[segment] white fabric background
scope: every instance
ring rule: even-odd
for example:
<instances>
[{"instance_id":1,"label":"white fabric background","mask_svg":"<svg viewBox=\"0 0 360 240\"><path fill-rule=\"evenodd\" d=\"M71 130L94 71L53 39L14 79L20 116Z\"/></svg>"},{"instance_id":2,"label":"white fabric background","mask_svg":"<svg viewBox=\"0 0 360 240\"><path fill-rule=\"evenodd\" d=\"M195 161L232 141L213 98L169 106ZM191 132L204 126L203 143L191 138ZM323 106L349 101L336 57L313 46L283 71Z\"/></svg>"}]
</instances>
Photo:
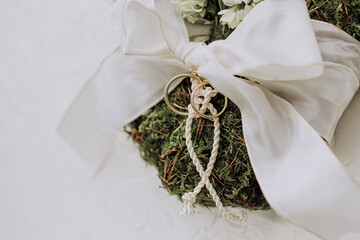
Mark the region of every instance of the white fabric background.
<instances>
[{"instance_id":1,"label":"white fabric background","mask_svg":"<svg viewBox=\"0 0 360 240\"><path fill-rule=\"evenodd\" d=\"M271 211L261 214L251 214L247 230L228 224L224 218L217 217L216 211L197 207L197 216L188 218L178 216L182 205L176 197L168 195L165 190L159 188L160 182L154 167L147 167L140 158L135 146L127 138L125 134L120 134L116 150L102 172L95 178L94 168L78 156L56 133L56 129L65 111L77 93L97 68L102 59L118 46L120 37L105 20L102 13L108 4L105 0L55 0L51 1L1 0L0 5L0 212L0 239L13 240L28 239L45 240L137 239L297 239L318 239L299 228L284 222Z\"/></svg>"}]
</instances>

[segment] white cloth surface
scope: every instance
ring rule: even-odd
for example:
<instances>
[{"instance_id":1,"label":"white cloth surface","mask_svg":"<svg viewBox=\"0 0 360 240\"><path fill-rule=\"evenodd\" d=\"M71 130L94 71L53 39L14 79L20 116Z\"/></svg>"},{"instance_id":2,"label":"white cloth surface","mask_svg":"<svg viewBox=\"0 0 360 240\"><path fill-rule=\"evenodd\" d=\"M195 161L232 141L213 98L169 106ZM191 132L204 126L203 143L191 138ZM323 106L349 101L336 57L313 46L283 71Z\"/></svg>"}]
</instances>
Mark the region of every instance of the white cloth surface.
<instances>
[{"instance_id":1,"label":"white cloth surface","mask_svg":"<svg viewBox=\"0 0 360 240\"><path fill-rule=\"evenodd\" d=\"M181 207L181 202L159 187L160 183L154 168L146 166L139 156L136 148L122 133L119 137L114 154L101 174L94 178L93 171L56 133L56 129L65 111L77 93L87 80L96 70L102 59L118 46L119 35L113 31L102 15L106 3L100 0L95 0L15 1L0 1L0 183L0 239L13 240L42 240L143 239L221 239L245 239L249 240L268 239L292 239L311 240L317 238L301 229L286 222L275 215L272 211L250 214L248 229L244 232L239 227L230 225L222 218L218 218L216 213L204 208L197 208L199 214L190 218L179 217L178 211ZM344 129L337 142L342 145L351 147L352 142L340 141L341 137L349 139L346 135L360 130L354 122L354 128L349 129L345 119L339 127ZM360 170L358 163L352 159L352 154L341 152L353 171ZM354 114L350 109L360 107L358 102L350 106L349 115ZM347 240L356 239L349 236Z\"/></svg>"}]
</instances>

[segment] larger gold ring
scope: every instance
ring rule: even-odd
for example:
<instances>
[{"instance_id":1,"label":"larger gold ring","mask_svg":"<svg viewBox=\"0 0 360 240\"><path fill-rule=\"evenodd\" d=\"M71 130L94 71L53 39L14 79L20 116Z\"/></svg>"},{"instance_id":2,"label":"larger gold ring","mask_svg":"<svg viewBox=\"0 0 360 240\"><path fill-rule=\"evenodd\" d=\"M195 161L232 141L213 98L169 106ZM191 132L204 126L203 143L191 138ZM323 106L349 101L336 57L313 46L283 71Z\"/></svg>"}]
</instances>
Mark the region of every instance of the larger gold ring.
<instances>
[{"instance_id":1,"label":"larger gold ring","mask_svg":"<svg viewBox=\"0 0 360 240\"><path fill-rule=\"evenodd\" d=\"M196 113L200 116L204 118L211 119L219 117L222 113L223 114L227 107L228 102L228 98L225 96L224 95L225 100L223 109L218 113L215 115L208 115L201 113L197 107L196 108L195 99L195 94L199 89L200 88L204 86L209 84L210 83L206 81L201 83L193 90L193 91L191 95L190 100L192 107Z\"/></svg>"},{"instance_id":2,"label":"larger gold ring","mask_svg":"<svg viewBox=\"0 0 360 240\"><path fill-rule=\"evenodd\" d=\"M177 75L170 80L167 84L164 91L164 99L169 108L176 113L180 115L186 116L190 113L186 112L183 112L176 109L174 105L170 102L168 94L170 93L168 92L170 87L173 83L175 81L180 78L187 78L185 77L195 78L200 81L202 81L202 79L196 75L189 73L183 73L185 74L181 74Z\"/></svg>"}]
</instances>

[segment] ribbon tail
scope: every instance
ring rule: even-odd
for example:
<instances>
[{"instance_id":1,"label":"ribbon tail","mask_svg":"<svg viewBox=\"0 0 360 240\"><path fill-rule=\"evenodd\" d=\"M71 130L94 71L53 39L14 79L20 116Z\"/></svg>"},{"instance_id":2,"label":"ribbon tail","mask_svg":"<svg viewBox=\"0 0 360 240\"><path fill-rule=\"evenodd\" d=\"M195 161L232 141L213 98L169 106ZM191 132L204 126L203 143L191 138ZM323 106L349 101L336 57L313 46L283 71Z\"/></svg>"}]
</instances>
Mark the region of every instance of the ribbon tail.
<instances>
[{"instance_id":1,"label":"ribbon tail","mask_svg":"<svg viewBox=\"0 0 360 240\"><path fill-rule=\"evenodd\" d=\"M360 91L358 91L351 102L340 120L335 132L335 138L333 146L333 150L340 159L347 169L352 178L354 178L360 185L360 120Z\"/></svg>"},{"instance_id":2,"label":"ribbon tail","mask_svg":"<svg viewBox=\"0 0 360 240\"><path fill-rule=\"evenodd\" d=\"M349 233L360 234L360 188L347 174L338 159L318 134L296 110L288 102L256 84L252 85L233 76L224 69L210 70L215 69L213 64L219 65L215 62L212 62L198 72L204 76L221 92L225 93L234 102L239 106L242 112L243 128L248 151L254 171L264 195L274 210L281 216L311 232L326 239L339 239Z\"/></svg>"},{"instance_id":3,"label":"ribbon tail","mask_svg":"<svg viewBox=\"0 0 360 240\"><path fill-rule=\"evenodd\" d=\"M323 74L312 79L301 79L285 80L281 81L277 80L256 80L282 98L288 101L324 139L331 143L335 129L340 118L356 92L359 86L360 72L358 67L360 55L360 43L343 31L329 24L312 20L312 24L323 60L324 70Z\"/></svg>"},{"instance_id":4,"label":"ribbon tail","mask_svg":"<svg viewBox=\"0 0 360 240\"><path fill-rule=\"evenodd\" d=\"M72 104L65 116L58 130L61 136L84 158L97 165L106 157L111 153L118 129L123 127L123 125L136 118L162 99L163 95L163 90L169 79L176 75L185 71L184 65L173 57L161 56L146 56L124 55L119 48L106 59L101 65L97 73L90 79Z\"/></svg>"},{"instance_id":5,"label":"ribbon tail","mask_svg":"<svg viewBox=\"0 0 360 240\"><path fill-rule=\"evenodd\" d=\"M343 65L328 62L324 62L325 69L322 75L313 79L284 81L258 81L264 86L269 89L277 95L289 102L304 118L330 145L338 122L344 111L352 99L358 88L359 84L357 77L351 69Z\"/></svg>"},{"instance_id":6,"label":"ribbon tail","mask_svg":"<svg viewBox=\"0 0 360 240\"><path fill-rule=\"evenodd\" d=\"M270 204L279 215L326 239L339 239L349 233L360 234L359 228L360 224L360 187L348 175L336 156L318 134L292 106L282 99L265 90L263 99L270 103L261 110L268 112L262 119L251 111L243 110L244 133L248 148L249 154L256 176L263 191ZM259 127L265 120L268 124L259 131ZM269 144L270 140L276 143Z\"/></svg>"}]
</instances>

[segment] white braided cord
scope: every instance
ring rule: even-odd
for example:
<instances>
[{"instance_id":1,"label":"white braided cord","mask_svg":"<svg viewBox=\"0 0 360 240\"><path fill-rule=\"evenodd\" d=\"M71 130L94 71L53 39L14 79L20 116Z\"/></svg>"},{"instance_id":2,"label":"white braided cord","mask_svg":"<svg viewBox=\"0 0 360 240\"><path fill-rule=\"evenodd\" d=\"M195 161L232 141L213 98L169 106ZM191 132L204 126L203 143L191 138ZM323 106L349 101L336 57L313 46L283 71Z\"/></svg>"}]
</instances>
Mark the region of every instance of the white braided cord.
<instances>
[{"instance_id":1,"label":"white braided cord","mask_svg":"<svg viewBox=\"0 0 360 240\"><path fill-rule=\"evenodd\" d=\"M191 158L201 178L201 180L192 192L185 193L182 197L184 204L183 209L181 212L182 215L190 215L194 214L194 210L193 205L196 201L196 197L204 186L205 185L213 199L214 202L220 213L229 221L236 224L241 224L246 222L246 213L242 212L240 216L238 216L231 214L225 209L209 179L210 176L215 163L218 152L220 137L220 125L219 118L214 118L214 138L213 147L210 158L205 172L195 152L191 138L191 127L193 119L201 117L195 112L190 103L188 107L189 114L186 123L185 129L186 145ZM209 87L205 87L205 89L201 88L195 93L195 104L202 114L209 108L211 115L217 115L217 110L210 102L211 98L216 96L217 91ZM195 79L192 79L192 92L201 82Z\"/></svg>"}]
</instances>

